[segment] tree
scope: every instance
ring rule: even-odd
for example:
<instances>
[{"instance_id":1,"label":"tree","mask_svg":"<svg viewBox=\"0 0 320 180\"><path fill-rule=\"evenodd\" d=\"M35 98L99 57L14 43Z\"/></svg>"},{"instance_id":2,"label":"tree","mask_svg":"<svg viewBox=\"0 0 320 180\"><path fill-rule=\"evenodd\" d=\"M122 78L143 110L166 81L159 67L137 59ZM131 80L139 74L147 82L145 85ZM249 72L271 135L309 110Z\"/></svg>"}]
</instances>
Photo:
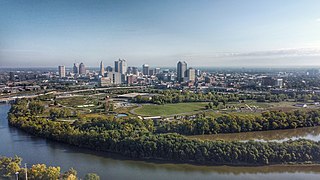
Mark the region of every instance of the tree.
<instances>
[{"instance_id":1,"label":"tree","mask_svg":"<svg viewBox=\"0 0 320 180\"><path fill-rule=\"evenodd\" d=\"M55 119L59 118L60 113L60 109L56 108L51 108L49 112L50 114L50 118L53 120L57 120Z\"/></svg>"},{"instance_id":2,"label":"tree","mask_svg":"<svg viewBox=\"0 0 320 180\"><path fill-rule=\"evenodd\" d=\"M60 173L60 167L49 167L47 168L45 164L35 164L37 165L33 165L28 171L28 177L29 175L30 179L43 180L54 180L59 179Z\"/></svg>"},{"instance_id":3,"label":"tree","mask_svg":"<svg viewBox=\"0 0 320 180\"><path fill-rule=\"evenodd\" d=\"M14 158L2 157L0 157L0 174L1 174L6 177L9 177L15 174L15 173L20 171L20 167L22 159L16 156Z\"/></svg>"},{"instance_id":4,"label":"tree","mask_svg":"<svg viewBox=\"0 0 320 180\"><path fill-rule=\"evenodd\" d=\"M20 171L20 165L19 164L15 162L10 162L12 163L9 163L6 169L8 177L9 176L15 174L15 173Z\"/></svg>"},{"instance_id":5,"label":"tree","mask_svg":"<svg viewBox=\"0 0 320 180\"><path fill-rule=\"evenodd\" d=\"M212 102L215 107L218 107L219 103L217 100L215 100Z\"/></svg>"},{"instance_id":6,"label":"tree","mask_svg":"<svg viewBox=\"0 0 320 180\"><path fill-rule=\"evenodd\" d=\"M86 173L84 180L100 180L100 178L97 174L93 173L88 173L87 175Z\"/></svg>"},{"instance_id":7,"label":"tree","mask_svg":"<svg viewBox=\"0 0 320 180\"><path fill-rule=\"evenodd\" d=\"M62 175L62 178L65 180L76 180L77 178L77 171L75 169L71 168L69 170Z\"/></svg>"},{"instance_id":8,"label":"tree","mask_svg":"<svg viewBox=\"0 0 320 180\"><path fill-rule=\"evenodd\" d=\"M42 114L45 108L43 104L44 103L42 103L39 101L31 101L29 104L30 113L34 115L37 115Z\"/></svg>"}]
</instances>

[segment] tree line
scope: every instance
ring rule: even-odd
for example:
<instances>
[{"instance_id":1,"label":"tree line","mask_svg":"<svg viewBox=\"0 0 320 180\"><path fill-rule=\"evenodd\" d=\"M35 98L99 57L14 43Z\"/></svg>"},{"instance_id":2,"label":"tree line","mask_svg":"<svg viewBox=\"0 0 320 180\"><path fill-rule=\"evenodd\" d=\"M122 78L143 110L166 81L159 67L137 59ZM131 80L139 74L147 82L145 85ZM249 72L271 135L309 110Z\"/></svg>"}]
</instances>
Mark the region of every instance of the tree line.
<instances>
[{"instance_id":1,"label":"tree line","mask_svg":"<svg viewBox=\"0 0 320 180\"><path fill-rule=\"evenodd\" d=\"M200 114L194 119L190 120L168 121L159 121L156 130L157 133L177 133L187 135L213 134L222 133L250 132L251 131L261 131L283 129L292 129L302 127L309 127L316 126L320 125L320 110L312 110L308 111L302 110L296 110L291 112L271 111L264 112L260 115L251 115L229 114L223 114L215 117L211 116L204 116Z\"/></svg>"},{"instance_id":2,"label":"tree line","mask_svg":"<svg viewBox=\"0 0 320 180\"><path fill-rule=\"evenodd\" d=\"M279 102L291 99L294 99L295 101L304 102L311 100L317 101L320 100L320 96L316 94L303 94L299 93L281 94L273 94L269 92L257 93L228 93L210 92L206 93L198 92L180 91L174 90L166 90L164 91L157 91L158 94L151 97L145 96L140 96L135 97L132 101L138 103L144 103L165 104L170 103L193 102L204 102L223 103L224 106L228 102L237 102L247 100L254 100L258 102Z\"/></svg>"},{"instance_id":3,"label":"tree line","mask_svg":"<svg viewBox=\"0 0 320 180\"><path fill-rule=\"evenodd\" d=\"M14 177L16 178L14 179L25 180L26 178L25 174L27 173L27 175L28 179L33 180L55 180L59 179L64 180L76 180L78 179L77 172L75 169L71 168L67 171L63 173L61 173L61 171L60 167L54 167L50 166L48 167L44 164L37 164L33 165L29 168L22 167L21 162L22 164L22 158L17 156L13 157L14 158L10 157L0 156L0 179L3 178L11 179ZM85 175L84 180L100 180L100 178L97 174L91 173L89 173Z\"/></svg>"}]
</instances>

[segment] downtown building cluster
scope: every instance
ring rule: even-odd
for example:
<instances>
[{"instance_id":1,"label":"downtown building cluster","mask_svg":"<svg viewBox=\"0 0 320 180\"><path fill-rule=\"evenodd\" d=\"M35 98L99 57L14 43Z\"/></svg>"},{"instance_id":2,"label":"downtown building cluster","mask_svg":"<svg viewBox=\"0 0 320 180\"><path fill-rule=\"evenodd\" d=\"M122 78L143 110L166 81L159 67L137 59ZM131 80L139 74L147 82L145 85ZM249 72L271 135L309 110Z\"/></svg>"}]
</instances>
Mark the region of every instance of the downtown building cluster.
<instances>
[{"instance_id":1,"label":"downtown building cluster","mask_svg":"<svg viewBox=\"0 0 320 180\"><path fill-rule=\"evenodd\" d=\"M158 89L186 89L201 92L213 91L218 92L238 92L243 91L253 93L258 93L262 90L267 90L275 94L291 94L295 93L308 94L320 94L319 86L320 70L315 68L311 69L272 70L260 69L226 69L202 68L201 70L188 67L187 63L183 61L179 61L175 68L159 68L145 64L140 67L128 66L127 61L119 58L112 66L105 66L102 61L99 68L94 68L86 67L84 63L75 63L71 66L62 66L51 68L46 68L4 69L0 73L0 92L5 95L13 93L17 94L25 92L36 92L53 90L76 89L81 89L110 86L149 86Z\"/></svg>"},{"instance_id":2,"label":"downtown building cluster","mask_svg":"<svg viewBox=\"0 0 320 180\"><path fill-rule=\"evenodd\" d=\"M147 64L143 64L141 68L133 66L128 66L126 59L121 59L114 61L114 66L105 66L102 60L100 63L98 70L88 71L83 63L79 64L75 62L73 67L67 75L65 66L58 66L58 70L59 78L63 79L74 78L74 79L81 78L85 78L95 79L100 87L116 85L145 85L149 84L158 85L169 86L175 83L187 83L193 85L196 81L196 77L200 75L200 71L193 68L187 68L187 63L184 61L178 61L176 69L171 69L155 67L151 67Z\"/></svg>"}]
</instances>

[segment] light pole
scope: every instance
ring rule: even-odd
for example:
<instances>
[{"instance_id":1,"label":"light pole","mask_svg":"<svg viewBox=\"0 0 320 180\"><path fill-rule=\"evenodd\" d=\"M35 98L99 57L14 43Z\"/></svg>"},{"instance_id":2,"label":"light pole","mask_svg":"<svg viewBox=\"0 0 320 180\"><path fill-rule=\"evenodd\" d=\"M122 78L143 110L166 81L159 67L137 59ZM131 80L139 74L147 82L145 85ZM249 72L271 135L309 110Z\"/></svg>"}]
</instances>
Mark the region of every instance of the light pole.
<instances>
[{"instance_id":1,"label":"light pole","mask_svg":"<svg viewBox=\"0 0 320 180\"><path fill-rule=\"evenodd\" d=\"M28 170L27 167L27 163L25 163L25 179L28 180L27 171Z\"/></svg>"},{"instance_id":2,"label":"light pole","mask_svg":"<svg viewBox=\"0 0 320 180\"><path fill-rule=\"evenodd\" d=\"M19 179L19 172L17 172L15 173L16 179L17 180Z\"/></svg>"}]
</instances>

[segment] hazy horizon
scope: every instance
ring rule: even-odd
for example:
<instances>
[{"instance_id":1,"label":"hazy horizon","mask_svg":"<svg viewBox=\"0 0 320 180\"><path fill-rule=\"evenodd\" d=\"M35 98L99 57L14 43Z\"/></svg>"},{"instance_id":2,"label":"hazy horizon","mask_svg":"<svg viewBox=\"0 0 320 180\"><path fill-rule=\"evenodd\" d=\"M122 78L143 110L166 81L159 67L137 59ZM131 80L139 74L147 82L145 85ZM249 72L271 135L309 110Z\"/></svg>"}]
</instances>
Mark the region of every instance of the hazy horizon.
<instances>
[{"instance_id":1,"label":"hazy horizon","mask_svg":"<svg viewBox=\"0 0 320 180\"><path fill-rule=\"evenodd\" d=\"M207 0L191 1L167 0L161 1L145 0L129 1L131 0L90 1L80 0L76 1L20 0L0 0L0 67L4 68L13 67L55 67L62 64L70 68L74 62L83 62L89 67L98 67L101 60L107 65L113 65L114 61L120 58L127 60L129 66L140 66L145 63L153 67L175 66L178 60L188 61L188 66L197 67L299 67L320 66L320 1L314 0L301 1L297 0L278 0L263 1L245 0L241 1L231 0Z\"/></svg>"}]
</instances>

